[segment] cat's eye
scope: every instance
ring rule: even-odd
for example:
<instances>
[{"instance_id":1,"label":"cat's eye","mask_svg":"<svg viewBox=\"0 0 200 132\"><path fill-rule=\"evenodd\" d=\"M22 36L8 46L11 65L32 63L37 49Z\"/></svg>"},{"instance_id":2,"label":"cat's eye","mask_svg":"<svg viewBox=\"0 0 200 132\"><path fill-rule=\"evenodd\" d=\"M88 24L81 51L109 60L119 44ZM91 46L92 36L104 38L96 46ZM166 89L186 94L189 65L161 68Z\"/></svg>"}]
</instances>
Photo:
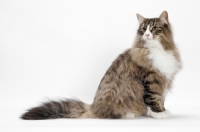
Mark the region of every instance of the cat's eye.
<instances>
[{"instance_id":1,"label":"cat's eye","mask_svg":"<svg viewBox=\"0 0 200 132\"><path fill-rule=\"evenodd\" d=\"M157 30L158 28L154 26L153 29L153 31Z\"/></svg>"},{"instance_id":2,"label":"cat's eye","mask_svg":"<svg viewBox=\"0 0 200 132\"><path fill-rule=\"evenodd\" d=\"M144 32L148 29L144 27L144 28L141 29L143 30Z\"/></svg>"},{"instance_id":3,"label":"cat's eye","mask_svg":"<svg viewBox=\"0 0 200 132\"><path fill-rule=\"evenodd\" d=\"M146 27L141 28L145 31L146 31Z\"/></svg>"}]
</instances>

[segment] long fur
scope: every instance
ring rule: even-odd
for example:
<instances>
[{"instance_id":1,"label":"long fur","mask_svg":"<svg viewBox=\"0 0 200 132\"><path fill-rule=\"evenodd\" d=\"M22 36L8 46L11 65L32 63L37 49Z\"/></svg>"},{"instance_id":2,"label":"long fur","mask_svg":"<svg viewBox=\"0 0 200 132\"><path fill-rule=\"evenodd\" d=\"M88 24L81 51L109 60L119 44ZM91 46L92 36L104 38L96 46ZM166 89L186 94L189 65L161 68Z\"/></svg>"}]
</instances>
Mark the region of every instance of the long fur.
<instances>
[{"instance_id":1,"label":"long fur","mask_svg":"<svg viewBox=\"0 0 200 132\"><path fill-rule=\"evenodd\" d=\"M152 117L157 118L168 118L169 116L164 106L165 96L167 92L171 87L174 77L181 67L181 61L180 56L173 39L172 30L168 18L168 14L165 10L158 18L150 18L152 19L144 18L142 15L136 14L140 25L137 31L137 35L133 47L127 50L123 53L119 55L106 72L100 83L93 102L90 106L78 100L69 99L62 101L51 101L34 108L29 109L26 113L21 116L22 119L36 120L41 119L70 118L109 118L113 119L126 118L132 118L147 114L149 109Z\"/></svg>"},{"instance_id":2,"label":"long fur","mask_svg":"<svg viewBox=\"0 0 200 132\"><path fill-rule=\"evenodd\" d=\"M82 118L80 117L87 118L92 117L92 114L90 114L90 110L87 104L86 104L81 101L73 99L65 99L67 100L57 101L51 101L44 103L40 106L29 109L28 112L24 113L21 117L22 119L33 120L49 119L64 118Z\"/></svg>"}]
</instances>

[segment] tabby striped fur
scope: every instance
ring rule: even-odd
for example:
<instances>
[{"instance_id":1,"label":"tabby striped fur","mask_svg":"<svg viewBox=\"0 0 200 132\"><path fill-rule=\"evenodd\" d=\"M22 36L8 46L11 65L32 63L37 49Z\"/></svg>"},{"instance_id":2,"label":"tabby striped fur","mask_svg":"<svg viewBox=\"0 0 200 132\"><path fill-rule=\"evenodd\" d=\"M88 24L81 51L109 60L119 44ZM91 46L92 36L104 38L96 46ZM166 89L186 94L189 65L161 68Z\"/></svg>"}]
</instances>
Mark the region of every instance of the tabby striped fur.
<instances>
[{"instance_id":1,"label":"tabby striped fur","mask_svg":"<svg viewBox=\"0 0 200 132\"><path fill-rule=\"evenodd\" d=\"M143 115L146 115L149 108L152 117L157 118L165 118L169 117L164 106L165 92L170 89L175 75L181 67L181 62L179 54L173 39L171 27L168 19L168 15L166 11L163 11L159 18L155 18L149 19L137 14L137 17L139 22L139 26L134 44L132 48L119 55L106 72L100 83L93 102L90 106L77 100L51 101L29 110L20 118L33 120L38 119L63 118L108 118L112 119L127 118L132 118Z\"/></svg>"}]
</instances>

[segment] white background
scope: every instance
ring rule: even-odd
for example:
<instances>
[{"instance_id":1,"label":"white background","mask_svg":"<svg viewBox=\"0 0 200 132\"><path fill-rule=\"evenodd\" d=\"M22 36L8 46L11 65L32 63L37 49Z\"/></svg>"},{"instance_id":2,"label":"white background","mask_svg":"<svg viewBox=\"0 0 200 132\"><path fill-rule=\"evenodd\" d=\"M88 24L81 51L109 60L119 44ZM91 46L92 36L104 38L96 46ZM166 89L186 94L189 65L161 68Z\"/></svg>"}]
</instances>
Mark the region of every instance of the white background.
<instances>
[{"instance_id":1,"label":"white background","mask_svg":"<svg viewBox=\"0 0 200 132\"><path fill-rule=\"evenodd\" d=\"M136 0L52 0L0 0L0 105L0 131L56 131L79 131L77 130L86 131L112 131L116 130L121 131L134 130L163 131L190 131L200 131L200 94L199 85L200 79L199 75L200 71L200 61L199 57L200 39L199 37L200 33L200 2L197 0L170 0ZM86 119L82 120L76 119L67 119L36 121L26 121L19 119L20 115L28 108L35 106L48 99L69 98L77 98L87 103L92 103L97 88L102 77L115 58L126 49L132 47L138 24L135 13L139 13L148 18L154 17L158 17L163 10L167 10L169 14L169 20L172 24L174 31L174 39L181 52L183 63L183 69L177 76L174 83L174 89L168 95L166 102L166 107L172 114L170 119L162 120L157 120L147 117L141 117L131 120L114 120Z\"/></svg>"}]
</instances>

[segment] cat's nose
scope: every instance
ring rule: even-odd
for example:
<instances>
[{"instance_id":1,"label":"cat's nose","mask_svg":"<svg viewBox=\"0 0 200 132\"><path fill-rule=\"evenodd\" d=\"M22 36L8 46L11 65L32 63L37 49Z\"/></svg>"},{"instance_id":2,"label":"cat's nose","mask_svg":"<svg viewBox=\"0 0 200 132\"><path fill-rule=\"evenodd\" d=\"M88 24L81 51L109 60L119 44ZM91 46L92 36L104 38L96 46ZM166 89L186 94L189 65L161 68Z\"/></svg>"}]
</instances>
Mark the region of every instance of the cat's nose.
<instances>
[{"instance_id":1,"label":"cat's nose","mask_svg":"<svg viewBox=\"0 0 200 132\"><path fill-rule=\"evenodd\" d=\"M150 34L145 34L146 37L150 36L148 35Z\"/></svg>"}]
</instances>

